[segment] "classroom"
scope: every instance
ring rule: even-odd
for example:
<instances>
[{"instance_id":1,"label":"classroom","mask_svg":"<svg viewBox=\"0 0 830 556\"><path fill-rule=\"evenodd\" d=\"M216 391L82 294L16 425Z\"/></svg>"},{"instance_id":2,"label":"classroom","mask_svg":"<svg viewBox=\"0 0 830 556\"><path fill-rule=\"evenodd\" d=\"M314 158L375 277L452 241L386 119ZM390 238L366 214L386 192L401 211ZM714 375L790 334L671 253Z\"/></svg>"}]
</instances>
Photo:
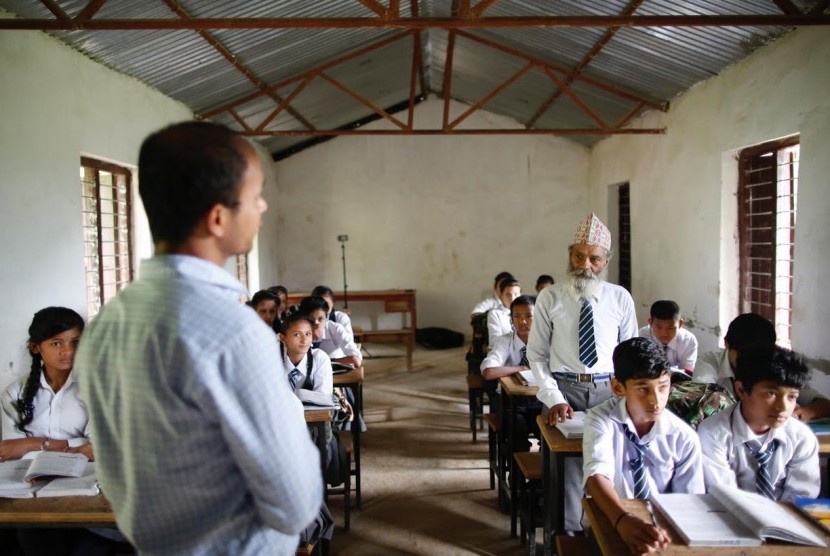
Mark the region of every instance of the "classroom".
<instances>
[{"instance_id":1,"label":"classroom","mask_svg":"<svg viewBox=\"0 0 830 556\"><path fill-rule=\"evenodd\" d=\"M683 309L686 327L698 337L701 353L721 347L727 324L739 313L738 158L743 149L797 135L799 144L797 222L793 235L791 348L804 355L814 371L812 387L830 395L830 352L825 311L830 307L830 294L826 285L830 162L830 21L825 7L820 24L797 26L744 57L740 56L668 99L668 110L644 109L626 125L633 128L665 129L665 133L595 136L589 141L577 136L511 133L524 128L524 123L485 107L471 114L464 126L504 130L505 134L414 135L372 134L334 137L274 161L274 151L254 141L265 175L264 197L269 206L253 251L246 258L247 287L252 292L278 283L300 292L322 283L342 290L344 262L338 235L347 234L348 287L352 290L416 289L419 327L443 327L470 335L469 308L492 291L492 276L505 268L524 280L527 292L537 274L563 275L574 227L584 215L594 211L618 234L621 184L630 192L630 288L640 325L646 322L652 300L675 299ZM63 305L88 316L81 190L77 176L81 156L136 170L139 143L153 130L194 116L192 106L102 64L42 31L1 29L0 34L0 98L4 121L0 129L0 234L4 239L0 278L3 300L0 315L0 383L6 384L27 370L26 328L34 312L48 305ZM416 129L440 129L445 109L458 116L479 99L443 100L440 88L426 91L412 112ZM151 257L152 245L137 192L132 199L133 260ZM0 21L17 18L12 8L39 2L0 2ZM394 130L396 125L381 118L361 126L370 130ZM215 96L215 105L235 100L232 90L224 97ZM619 267L612 261L609 280L617 284ZM408 100L408 85L396 102ZM476 78L475 68L459 80ZM692 47L684 55L694 59L697 51ZM405 104L398 117L407 118Z\"/></svg>"}]
</instances>

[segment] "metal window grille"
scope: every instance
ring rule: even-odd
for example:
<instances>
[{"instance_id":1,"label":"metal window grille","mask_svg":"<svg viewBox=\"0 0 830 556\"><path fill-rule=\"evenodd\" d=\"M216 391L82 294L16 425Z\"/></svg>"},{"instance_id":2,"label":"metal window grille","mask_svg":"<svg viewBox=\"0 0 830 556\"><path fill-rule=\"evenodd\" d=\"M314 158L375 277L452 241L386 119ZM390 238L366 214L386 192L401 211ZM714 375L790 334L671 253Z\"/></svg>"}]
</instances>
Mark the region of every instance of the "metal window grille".
<instances>
[{"instance_id":1,"label":"metal window grille","mask_svg":"<svg viewBox=\"0 0 830 556\"><path fill-rule=\"evenodd\" d=\"M618 283L630 292L632 284L631 275L631 233L630 210L630 202L629 183L620 184L618 191L619 236L618 239L618 248L619 252L617 258L619 266L619 276Z\"/></svg>"},{"instance_id":2,"label":"metal window grille","mask_svg":"<svg viewBox=\"0 0 830 556\"><path fill-rule=\"evenodd\" d=\"M130 200L131 172L125 168L88 158L82 156L80 170L82 197L82 209L88 314L89 319L94 317L105 303L126 287L133 278L131 205Z\"/></svg>"},{"instance_id":3,"label":"metal window grille","mask_svg":"<svg viewBox=\"0 0 830 556\"><path fill-rule=\"evenodd\" d=\"M740 312L755 312L774 322L779 345L791 346L793 286L793 269L799 159L798 136L742 150L739 159L739 202Z\"/></svg>"},{"instance_id":4,"label":"metal window grille","mask_svg":"<svg viewBox=\"0 0 830 556\"><path fill-rule=\"evenodd\" d=\"M239 281L247 288L249 288L248 277L248 259L247 254L237 254L235 258L236 258L236 275Z\"/></svg>"}]
</instances>

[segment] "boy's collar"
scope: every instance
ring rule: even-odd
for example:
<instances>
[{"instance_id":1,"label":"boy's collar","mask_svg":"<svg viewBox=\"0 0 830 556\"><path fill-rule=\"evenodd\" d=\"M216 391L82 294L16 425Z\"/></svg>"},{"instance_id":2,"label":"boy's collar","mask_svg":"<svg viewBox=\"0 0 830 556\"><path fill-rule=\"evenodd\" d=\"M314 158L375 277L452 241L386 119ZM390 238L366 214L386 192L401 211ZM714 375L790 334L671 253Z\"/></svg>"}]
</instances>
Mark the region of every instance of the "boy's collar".
<instances>
[{"instance_id":1,"label":"boy's collar","mask_svg":"<svg viewBox=\"0 0 830 556\"><path fill-rule=\"evenodd\" d=\"M774 438L782 442L786 442L786 436L783 431L783 427L771 428L764 433L758 434L753 431L743 416L741 409L743 403L740 401L733 406L733 410L730 418L734 444L742 444L749 440L761 440L762 448L766 446L768 442Z\"/></svg>"},{"instance_id":2,"label":"boy's collar","mask_svg":"<svg viewBox=\"0 0 830 556\"><path fill-rule=\"evenodd\" d=\"M674 424L668 419L664 418L665 412L669 411L666 406L661 415L653 424L650 430L639 439L648 442L658 436L664 435L674 430ZM609 416L622 425L627 425L631 430L636 431L636 426L633 422L627 409L626 401L626 397L618 397L619 401Z\"/></svg>"}]
</instances>

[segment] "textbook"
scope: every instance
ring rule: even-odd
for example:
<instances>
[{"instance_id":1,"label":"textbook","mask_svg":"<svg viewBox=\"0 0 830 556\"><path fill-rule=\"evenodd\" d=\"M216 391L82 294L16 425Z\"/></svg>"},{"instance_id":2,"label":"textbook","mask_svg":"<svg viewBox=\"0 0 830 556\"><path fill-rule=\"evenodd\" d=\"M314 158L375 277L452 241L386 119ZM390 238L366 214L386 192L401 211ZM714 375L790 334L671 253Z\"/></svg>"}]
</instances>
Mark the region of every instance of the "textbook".
<instances>
[{"instance_id":1,"label":"textbook","mask_svg":"<svg viewBox=\"0 0 830 556\"><path fill-rule=\"evenodd\" d=\"M94 462L88 462L82 475L78 477L57 477L51 480L44 485L36 492L35 496L39 498L67 496L93 496L101 493L97 476Z\"/></svg>"},{"instance_id":2,"label":"textbook","mask_svg":"<svg viewBox=\"0 0 830 556\"><path fill-rule=\"evenodd\" d=\"M573 411L573 417L563 422L558 423L554 426L567 438L582 438L584 431L585 411Z\"/></svg>"},{"instance_id":3,"label":"textbook","mask_svg":"<svg viewBox=\"0 0 830 556\"><path fill-rule=\"evenodd\" d=\"M35 496L38 491L42 489L46 482L57 477L81 477L86 473L88 458L82 454L40 451L29 453L22 459L0 462L0 497L21 498L27 498Z\"/></svg>"},{"instance_id":4,"label":"textbook","mask_svg":"<svg viewBox=\"0 0 830 556\"><path fill-rule=\"evenodd\" d=\"M529 386L533 387L538 386L537 382L532 370L523 370L518 373L520 376L519 381L525 386Z\"/></svg>"},{"instance_id":5,"label":"textbook","mask_svg":"<svg viewBox=\"0 0 830 556\"><path fill-rule=\"evenodd\" d=\"M824 540L811 529L795 514L779 503L757 494L721 485L715 485L708 494L683 494L677 493L657 494L652 497L655 506L665 517L689 546L758 546L771 539L812 546L826 547Z\"/></svg>"},{"instance_id":6,"label":"textbook","mask_svg":"<svg viewBox=\"0 0 830 556\"><path fill-rule=\"evenodd\" d=\"M331 362L333 374L340 374L345 373L351 370L355 369L354 365L346 363L342 363L333 361Z\"/></svg>"},{"instance_id":7,"label":"textbook","mask_svg":"<svg viewBox=\"0 0 830 556\"><path fill-rule=\"evenodd\" d=\"M830 534L830 498L809 498L797 496L791 501L796 508L820 525Z\"/></svg>"}]
</instances>

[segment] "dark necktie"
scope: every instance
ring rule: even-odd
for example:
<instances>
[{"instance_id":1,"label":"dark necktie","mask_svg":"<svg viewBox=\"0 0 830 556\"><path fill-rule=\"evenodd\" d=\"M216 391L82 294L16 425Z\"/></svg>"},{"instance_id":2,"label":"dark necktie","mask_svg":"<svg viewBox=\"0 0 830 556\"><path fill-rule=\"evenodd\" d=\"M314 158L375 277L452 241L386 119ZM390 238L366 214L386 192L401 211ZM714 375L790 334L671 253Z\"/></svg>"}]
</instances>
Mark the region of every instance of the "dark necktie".
<instances>
[{"instance_id":1,"label":"dark necktie","mask_svg":"<svg viewBox=\"0 0 830 556\"><path fill-rule=\"evenodd\" d=\"M529 363L526 355L527 347L526 346L522 346L520 350L521 355L520 366L525 366L529 367Z\"/></svg>"},{"instance_id":2,"label":"dark necktie","mask_svg":"<svg viewBox=\"0 0 830 556\"><path fill-rule=\"evenodd\" d=\"M579 329L578 335L579 359L586 367L592 367L598 360L595 343L593 313L591 305L587 299L583 299L582 307L580 312Z\"/></svg>"},{"instance_id":3,"label":"dark necktie","mask_svg":"<svg viewBox=\"0 0 830 556\"><path fill-rule=\"evenodd\" d=\"M319 349L319 347L321 343L321 341L315 341L317 342L312 342L312 348L315 349Z\"/></svg>"},{"instance_id":4,"label":"dark necktie","mask_svg":"<svg viewBox=\"0 0 830 556\"><path fill-rule=\"evenodd\" d=\"M296 367L289 373L288 378L289 384L292 391L296 391L296 386L298 382L303 375Z\"/></svg>"},{"instance_id":5,"label":"dark necktie","mask_svg":"<svg viewBox=\"0 0 830 556\"><path fill-rule=\"evenodd\" d=\"M746 445L758 463L758 468L756 474L756 491L760 494L772 500L775 500L774 486L770 476L770 465L775 453L779 446L779 440L773 439L766 451L760 451L760 445L756 443L747 442Z\"/></svg>"},{"instance_id":6,"label":"dark necktie","mask_svg":"<svg viewBox=\"0 0 830 556\"><path fill-rule=\"evenodd\" d=\"M651 497L647 472L644 461L643 454L648 450L649 444L640 444L637 436L629 429L627 425L623 425L624 432L626 436L636 449L638 454L637 458L628 461L631 469L634 482L634 498L647 500Z\"/></svg>"}]
</instances>

